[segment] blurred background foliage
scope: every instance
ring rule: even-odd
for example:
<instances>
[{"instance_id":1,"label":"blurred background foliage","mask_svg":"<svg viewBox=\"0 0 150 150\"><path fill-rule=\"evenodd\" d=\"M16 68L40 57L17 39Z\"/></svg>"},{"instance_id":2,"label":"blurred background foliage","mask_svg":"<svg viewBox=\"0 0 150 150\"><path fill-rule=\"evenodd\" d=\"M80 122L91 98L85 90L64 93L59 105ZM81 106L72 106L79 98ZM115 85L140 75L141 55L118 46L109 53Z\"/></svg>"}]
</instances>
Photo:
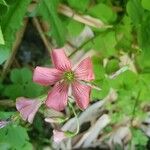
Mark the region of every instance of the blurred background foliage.
<instances>
[{"instance_id":1,"label":"blurred background foliage","mask_svg":"<svg viewBox=\"0 0 150 150\"><path fill-rule=\"evenodd\" d=\"M134 144L137 150L146 149L150 149L149 139L150 133L144 133L139 127L138 122L141 122L148 116L150 100L150 4L149 0L61 0L0 0L0 84L0 119L9 119L15 111L14 103L17 97L23 96L31 98L35 98L43 94L47 89L40 86L32 82L32 70L37 65L42 65L47 66L51 65L48 52L53 47L57 48L64 47L67 43L74 50L69 53L69 57L72 58L81 51L86 54L92 50L95 54L92 58L96 79L92 82L100 87L101 91L93 90L91 98L92 102L101 100L107 96L110 89L116 89L118 96L116 101L106 105L105 109L111 118L111 123L106 127L111 129L116 125L122 122L126 116L130 118L131 122L130 126L132 133L132 138L129 144ZM32 149L32 144L37 149L43 149L43 147L51 144L50 138L51 136L51 126L46 124L43 120L43 116L39 113L36 117L32 126L21 122L20 126L17 122L4 128L0 129L0 150L14 149L19 150L21 149L28 150ZM77 40L75 44L72 41L80 36L87 26L92 34L91 38L82 43ZM122 67L128 65L129 69L111 80L110 76ZM41 25L42 31L40 29L38 25ZM133 125L133 121L137 123Z\"/></svg>"}]
</instances>

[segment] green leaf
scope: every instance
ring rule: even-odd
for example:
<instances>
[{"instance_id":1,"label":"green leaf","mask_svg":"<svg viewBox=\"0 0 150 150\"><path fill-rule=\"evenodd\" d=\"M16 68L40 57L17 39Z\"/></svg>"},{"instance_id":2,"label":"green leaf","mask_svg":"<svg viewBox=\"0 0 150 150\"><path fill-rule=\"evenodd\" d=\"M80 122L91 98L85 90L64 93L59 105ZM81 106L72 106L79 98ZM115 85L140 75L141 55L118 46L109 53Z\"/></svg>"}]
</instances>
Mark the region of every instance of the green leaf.
<instances>
[{"instance_id":1,"label":"green leaf","mask_svg":"<svg viewBox=\"0 0 150 150\"><path fill-rule=\"evenodd\" d=\"M105 74L105 70L102 65L101 58L96 56L92 57L92 60L94 72L96 80L99 80L104 78Z\"/></svg>"},{"instance_id":2,"label":"green leaf","mask_svg":"<svg viewBox=\"0 0 150 150\"><path fill-rule=\"evenodd\" d=\"M109 83L107 79L102 79L100 80L96 80L95 79L94 84L96 84L96 86L97 86L102 90L99 91L95 89L92 89L91 96L93 100L98 100L102 99L108 94L110 87Z\"/></svg>"},{"instance_id":3,"label":"green leaf","mask_svg":"<svg viewBox=\"0 0 150 150\"><path fill-rule=\"evenodd\" d=\"M4 15L5 15L8 10L8 6L6 2L4 1L6 0L0 0L0 17Z\"/></svg>"},{"instance_id":4,"label":"green leaf","mask_svg":"<svg viewBox=\"0 0 150 150\"><path fill-rule=\"evenodd\" d=\"M11 149L11 146L7 143L3 142L5 143L0 143L0 149L3 150L7 150Z\"/></svg>"},{"instance_id":5,"label":"green leaf","mask_svg":"<svg viewBox=\"0 0 150 150\"><path fill-rule=\"evenodd\" d=\"M70 20L70 21L67 27L68 31L71 37L72 36L74 37L80 34L84 27L84 25L80 23L73 20Z\"/></svg>"},{"instance_id":6,"label":"green leaf","mask_svg":"<svg viewBox=\"0 0 150 150\"><path fill-rule=\"evenodd\" d=\"M61 21L57 13L57 5L59 1L57 0L56 1L42 0L39 5L38 10L37 8L37 13L41 16L46 20L48 21L48 22L51 26L51 33L52 37L56 40L58 46L61 47L63 46L66 40L66 36L65 31L66 30Z\"/></svg>"},{"instance_id":7,"label":"green leaf","mask_svg":"<svg viewBox=\"0 0 150 150\"><path fill-rule=\"evenodd\" d=\"M32 150L32 147L28 145L31 144L27 141L29 141L29 139L26 129L20 126L13 125L9 125L7 126L6 127L1 129L0 132L0 146L4 147L10 147L10 149L14 149L18 150L23 149L26 147L30 148L27 150ZM1 150L1 147L0 148Z\"/></svg>"},{"instance_id":8,"label":"green leaf","mask_svg":"<svg viewBox=\"0 0 150 150\"><path fill-rule=\"evenodd\" d=\"M150 1L148 0L142 0L142 3L141 1L143 8L144 8L148 10L150 10Z\"/></svg>"},{"instance_id":9,"label":"green leaf","mask_svg":"<svg viewBox=\"0 0 150 150\"><path fill-rule=\"evenodd\" d=\"M26 12L28 5L31 1L32 0L22 0L24 1L17 0L17 1L13 6L12 4L9 8L9 10L6 15L1 17L0 19L2 31L5 41L5 46L1 45L0 46L0 52L4 53L3 54L3 56L0 55L0 64L1 64L7 59L9 55L8 54L9 51L9 54L12 46L13 41L14 43L16 31L18 31L18 30L21 26L23 22L22 22ZM4 50L5 48L6 52Z\"/></svg>"},{"instance_id":10,"label":"green leaf","mask_svg":"<svg viewBox=\"0 0 150 150\"><path fill-rule=\"evenodd\" d=\"M124 16L123 20L122 18L122 23L118 25L116 29L117 41L118 41L117 46L118 49L122 49L127 52L129 52L131 48L132 42L133 41L132 28L133 26L131 22L131 18L127 16Z\"/></svg>"},{"instance_id":11,"label":"green leaf","mask_svg":"<svg viewBox=\"0 0 150 150\"><path fill-rule=\"evenodd\" d=\"M103 21L107 23L115 21L116 17L116 15L109 6L105 5L107 4L99 3L101 4L98 4L92 7L88 10L88 13L94 17L98 18Z\"/></svg>"},{"instance_id":12,"label":"green leaf","mask_svg":"<svg viewBox=\"0 0 150 150\"><path fill-rule=\"evenodd\" d=\"M150 79L150 73L143 73L145 74L140 74L139 77L139 81L138 85L137 85L140 91L141 91L139 99L142 101L146 101L145 102L147 101L148 103L149 99L149 97L150 93L149 95L150 87L149 83Z\"/></svg>"},{"instance_id":13,"label":"green leaf","mask_svg":"<svg viewBox=\"0 0 150 150\"><path fill-rule=\"evenodd\" d=\"M142 52L140 56L139 55L138 60L140 64L139 64L142 70L148 70L149 73L150 71L150 58L149 60L150 52L150 43L149 45L150 41L150 12L149 12L145 14L143 18L143 22L142 20L141 25L139 29L138 30L138 41L139 45L142 50Z\"/></svg>"},{"instance_id":14,"label":"green leaf","mask_svg":"<svg viewBox=\"0 0 150 150\"><path fill-rule=\"evenodd\" d=\"M13 83L22 83L22 78L21 73L19 69L14 69L11 71L10 78Z\"/></svg>"},{"instance_id":15,"label":"green leaf","mask_svg":"<svg viewBox=\"0 0 150 150\"><path fill-rule=\"evenodd\" d=\"M19 0L5 0L5 2L9 5L13 5Z\"/></svg>"},{"instance_id":16,"label":"green leaf","mask_svg":"<svg viewBox=\"0 0 150 150\"><path fill-rule=\"evenodd\" d=\"M13 83L14 84L7 85L4 90L4 95L9 97L10 98L14 100L18 97L23 96L33 98L38 96L42 94L43 90L43 87L35 83L33 83L32 78L32 73L30 69L26 68L21 68L23 69L14 69L11 71L10 78Z\"/></svg>"},{"instance_id":17,"label":"green leaf","mask_svg":"<svg viewBox=\"0 0 150 150\"><path fill-rule=\"evenodd\" d=\"M148 54L150 47L149 43L150 41L150 13L149 13L145 14L145 16L143 17L143 21L141 23L141 27L138 33L138 41L140 46L145 53Z\"/></svg>"},{"instance_id":18,"label":"green leaf","mask_svg":"<svg viewBox=\"0 0 150 150\"><path fill-rule=\"evenodd\" d=\"M137 79L138 81L138 76L134 73L131 71L128 70L126 71L125 72L121 74L117 77L114 79L110 80L110 84L112 88L118 89L123 88L127 90L128 90L132 89L134 84L136 84Z\"/></svg>"},{"instance_id":19,"label":"green leaf","mask_svg":"<svg viewBox=\"0 0 150 150\"><path fill-rule=\"evenodd\" d=\"M6 16L2 17L1 21L2 19L1 25L3 33L6 43L9 47L11 45L15 38L14 37L16 36L14 36L17 30L21 27L24 15L25 15L27 7L31 0L27 0L21 1L18 0L16 4L10 7L10 8Z\"/></svg>"},{"instance_id":20,"label":"green leaf","mask_svg":"<svg viewBox=\"0 0 150 150\"><path fill-rule=\"evenodd\" d=\"M23 95L27 97L33 98L37 97L41 95L43 91L43 87L35 83L31 83L33 82L26 84L24 88L24 94Z\"/></svg>"},{"instance_id":21,"label":"green leaf","mask_svg":"<svg viewBox=\"0 0 150 150\"><path fill-rule=\"evenodd\" d=\"M19 84L14 84L6 86L3 94L13 100L14 100L18 97L24 96L24 90L23 85Z\"/></svg>"},{"instance_id":22,"label":"green leaf","mask_svg":"<svg viewBox=\"0 0 150 150\"><path fill-rule=\"evenodd\" d=\"M100 52L103 57L107 57L110 56L115 55L116 52L115 47L117 43L115 35L115 32L111 31L111 32L101 34L94 39L93 44L93 48L98 51Z\"/></svg>"},{"instance_id":23,"label":"green leaf","mask_svg":"<svg viewBox=\"0 0 150 150\"><path fill-rule=\"evenodd\" d=\"M24 83L28 83L26 82L32 81L32 73L30 69L28 68L22 68L21 70L22 82Z\"/></svg>"},{"instance_id":24,"label":"green leaf","mask_svg":"<svg viewBox=\"0 0 150 150\"><path fill-rule=\"evenodd\" d=\"M119 70L119 60L117 59L112 59L110 60L109 60L106 66L106 73L110 74L118 70Z\"/></svg>"},{"instance_id":25,"label":"green leaf","mask_svg":"<svg viewBox=\"0 0 150 150\"><path fill-rule=\"evenodd\" d=\"M144 12L144 9L142 8L140 0L129 0L127 4L127 12L130 17L131 18L134 25L137 25L141 23L142 21L143 16Z\"/></svg>"},{"instance_id":26,"label":"green leaf","mask_svg":"<svg viewBox=\"0 0 150 150\"><path fill-rule=\"evenodd\" d=\"M0 46L0 64L1 64L5 61L6 61L9 56L10 52L8 48L7 50L4 46Z\"/></svg>"},{"instance_id":27,"label":"green leaf","mask_svg":"<svg viewBox=\"0 0 150 150\"><path fill-rule=\"evenodd\" d=\"M2 32L1 27L0 25L0 44L4 45L5 44Z\"/></svg>"},{"instance_id":28,"label":"green leaf","mask_svg":"<svg viewBox=\"0 0 150 150\"><path fill-rule=\"evenodd\" d=\"M18 70L20 69L13 69L11 72L10 78L12 82L17 83L26 83L31 81L32 79L32 72L27 68L21 68L23 69Z\"/></svg>"},{"instance_id":29,"label":"green leaf","mask_svg":"<svg viewBox=\"0 0 150 150\"><path fill-rule=\"evenodd\" d=\"M8 112L0 111L0 120L4 120L9 118L15 113L13 112Z\"/></svg>"},{"instance_id":30,"label":"green leaf","mask_svg":"<svg viewBox=\"0 0 150 150\"><path fill-rule=\"evenodd\" d=\"M133 137L132 141L134 145L146 145L148 141L148 137L146 137L142 131L138 129L133 129L132 131Z\"/></svg>"},{"instance_id":31,"label":"green leaf","mask_svg":"<svg viewBox=\"0 0 150 150\"><path fill-rule=\"evenodd\" d=\"M89 4L90 0L67 0L68 4L72 7L76 9L81 11L85 11L87 8Z\"/></svg>"}]
</instances>

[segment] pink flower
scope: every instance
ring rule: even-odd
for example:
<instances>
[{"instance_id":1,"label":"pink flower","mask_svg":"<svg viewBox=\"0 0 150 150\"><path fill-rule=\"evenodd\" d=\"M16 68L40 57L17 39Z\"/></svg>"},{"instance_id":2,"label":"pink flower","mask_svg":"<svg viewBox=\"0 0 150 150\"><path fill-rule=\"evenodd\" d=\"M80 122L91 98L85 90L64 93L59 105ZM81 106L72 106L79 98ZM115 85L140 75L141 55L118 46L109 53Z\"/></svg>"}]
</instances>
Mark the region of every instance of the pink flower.
<instances>
[{"instance_id":1,"label":"pink flower","mask_svg":"<svg viewBox=\"0 0 150 150\"><path fill-rule=\"evenodd\" d=\"M37 113L38 110L42 103L41 101L37 100L28 99L23 97L19 97L21 98L17 98L16 103L16 107L18 111L19 111L21 116L24 121L29 121L27 122L32 123L36 113Z\"/></svg>"},{"instance_id":2,"label":"pink flower","mask_svg":"<svg viewBox=\"0 0 150 150\"><path fill-rule=\"evenodd\" d=\"M73 69L70 61L67 57L63 49L54 49L51 53L51 55L52 61L55 67L56 68L37 67L35 68L33 77L33 81L45 86L50 85L54 85L53 89L48 93L48 96L46 101L46 105L49 107L54 109L58 111L64 110L65 106L67 105L68 93L69 88L71 87L72 91L72 95L74 96L76 103L81 109L86 109L89 103L91 87L80 82L82 81L86 81L88 82L94 79L94 76L92 64L90 57L87 58L80 62L80 64L76 67L78 68Z\"/></svg>"},{"instance_id":3,"label":"pink flower","mask_svg":"<svg viewBox=\"0 0 150 150\"><path fill-rule=\"evenodd\" d=\"M67 138L67 136L65 136L65 133L61 131L55 130L53 130L53 138L56 143L58 143Z\"/></svg>"},{"instance_id":4,"label":"pink flower","mask_svg":"<svg viewBox=\"0 0 150 150\"><path fill-rule=\"evenodd\" d=\"M3 128L11 122L9 121L0 120L0 129Z\"/></svg>"}]
</instances>

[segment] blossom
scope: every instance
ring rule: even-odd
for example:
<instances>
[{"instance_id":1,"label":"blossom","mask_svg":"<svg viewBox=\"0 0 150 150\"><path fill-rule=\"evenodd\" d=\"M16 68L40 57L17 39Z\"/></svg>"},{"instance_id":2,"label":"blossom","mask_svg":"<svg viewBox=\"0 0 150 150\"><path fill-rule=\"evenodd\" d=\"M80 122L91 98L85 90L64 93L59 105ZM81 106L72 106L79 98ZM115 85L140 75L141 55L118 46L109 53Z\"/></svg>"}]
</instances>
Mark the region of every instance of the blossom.
<instances>
[{"instance_id":1,"label":"blossom","mask_svg":"<svg viewBox=\"0 0 150 150\"><path fill-rule=\"evenodd\" d=\"M90 57L86 58L80 62L80 64L74 69L70 61L66 55L63 49L53 49L51 53L52 62L55 68L40 67L38 66L35 68L33 76L33 81L42 85L48 86L49 85L54 85L53 89L49 92L45 104L50 108L52 108L58 111L60 111L64 110L65 106L67 105L68 93L68 92L71 87L72 91L72 94L74 97L77 105L82 109L86 109L89 103L91 88L89 85L83 84L83 81L88 82L94 79L94 76L92 63Z\"/></svg>"},{"instance_id":2,"label":"blossom","mask_svg":"<svg viewBox=\"0 0 150 150\"><path fill-rule=\"evenodd\" d=\"M53 130L53 138L56 143L58 143L67 138L67 137L64 132L56 130Z\"/></svg>"},{"instance_id":3,"label":"blossom","mask_svg":"<svg viewBox=\"0 0 150 150\"><path fill-rule=\"evenodd\" d=\"M3 128L11 122L9 121L0 120L0 129Z\"/></svg>"},{"instance_id":4,"label":"blossom","mask_svg":"<svg viewBox=\"0 0 150 150\"><path fill-rule=\"evenodd\" d=\"M24 121L29 121L27 122L32 123L36 113L37 113L38 110L42 103L41 101L35 99L31 100L33 99L23 98L25 97L20 97L16 99L16 107L18 111L19 111L21 116Z\"/></svg>"}]
</instances>

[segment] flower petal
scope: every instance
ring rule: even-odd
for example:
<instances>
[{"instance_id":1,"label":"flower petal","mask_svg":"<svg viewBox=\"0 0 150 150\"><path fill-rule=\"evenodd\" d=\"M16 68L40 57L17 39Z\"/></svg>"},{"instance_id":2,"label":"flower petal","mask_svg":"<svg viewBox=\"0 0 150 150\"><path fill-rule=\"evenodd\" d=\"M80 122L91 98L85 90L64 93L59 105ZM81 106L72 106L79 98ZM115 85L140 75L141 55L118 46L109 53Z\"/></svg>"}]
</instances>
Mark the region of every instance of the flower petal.
<instances>
[{"instance_id":1,"label":"flower petal","mask_svg":"<svg viewBox=\"0 0 150 150\"><path fill-rule=\"evenodd\" d=\"M81 62L77 67L75 70L76 77L80 80L89 81L93 80L95 78L94 75L92 62L90 57L87 58L82 61Z\"/></svg>"},{"instance_id":2,"label":"flower petal","mask_svg":"<svg viewBox=\"0 0 150 150\"><path fill-rule=\"evenodd\" d=\"M32 123L35 115L37 112L42 103L41 101L37 100L33 100L22 97L18 98L17 97L16 103L16 107L18 111L19 111L21 116L24 121L29 121L27 122Z\"/></svg>"},{"instance_id":3,"label":"flower petal","mask_svg":"<svg viewBox=\"0 0 150 150\"><path fill-rule=\"evenodd\" d=\"M88 106L90 99L90 97L91 87L80 83L77 81L73 83L72 86L72 92L76 102L78 106L82 109L86 109Z\"/></svg>"},{"instance_id":4,"label":"flower petal","mask_svg":"<svg viewBox=\"0 0 150 150\"><path fill-rule=\"evenodd\" d=\"M52 49L51 55L52 61L56 68L57 69L64 71L71 70L71 63L67 56L66 55L64 49L54 49L53 51Z\"/></svg>"},{"instance_id":5,"label":"flower petal","mask_svg":"<svg viewBox=\"0 0 150 150\"><path fill-rule=\"evenodd\" d=\"M0 129L3 128L10 123L10 121L0 120Z\"/></svg>"},{"instance_id":6,"label":"flower petal","mask_svg":"<svg viewBox=\"0 0 150 150\"><path fill-rule=\"evenodd\" d=\"M61 131L55 130L53 130L53 137L55 142L58 143L67 138L65 135L65 133Z\"/></svg>"},{"instance_id":7,"label":"flower petal","mask_svg":"<svg viewBox=\"0 0 150 150\"><path fill-rule=\"evenodd\" d=\"M52 85L54 84L61 79L62 72L59 70L52 68L52 69L44 67L36 67L34 71L33 77L33 81L42 85L48 86L46 85Z\"/></svg>"},{"instance_id":8,"label":"flower petal","mask_svg":"<svg viewBox=\"0 0 150 150\"><path fill-rule=\"evenodd\" d=\"M68 91L68 85L67 85L62 82L63 83L59 83L55 85L53 89L49 92L46 102L46 105L51 108L56 109L54 110L60 111L64 110L65 106L67 105Z\"/></svg>"}]
</instances>

